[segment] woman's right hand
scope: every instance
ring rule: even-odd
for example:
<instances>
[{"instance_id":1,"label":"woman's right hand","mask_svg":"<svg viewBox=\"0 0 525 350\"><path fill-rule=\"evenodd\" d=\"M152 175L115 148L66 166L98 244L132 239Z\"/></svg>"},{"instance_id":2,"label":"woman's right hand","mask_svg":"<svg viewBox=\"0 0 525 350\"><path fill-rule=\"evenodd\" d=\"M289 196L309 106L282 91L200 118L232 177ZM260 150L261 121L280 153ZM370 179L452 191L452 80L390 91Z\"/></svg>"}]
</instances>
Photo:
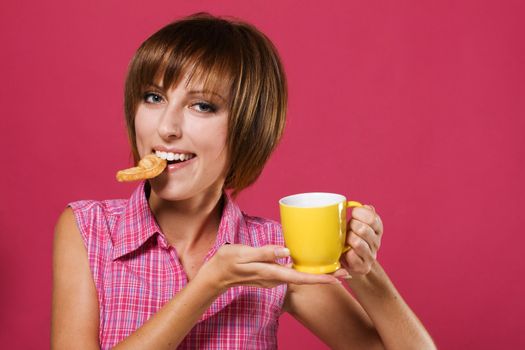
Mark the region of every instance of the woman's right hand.
<instances>
[{"instance_id":1,"label":"woman's right hand","mask_svg":"<svg viewBox=\"0 0 525 350\"><path fill-rule=\"evenodd\" d=\"M278 259L287 258L290 254L288 249L281 246L272 245L268 245L260 247L252 247L244 245L234 245L228 244L221 247L212 258L201 267L197 276L206 278L211 284L218 294L225 292L229 288L235 286L244 285L271 288L283 283L304 284L339 284L340 282L337 278L331 275L318 275L305 273L294 270L290 265L282 265L277 262Z\"/></svg>"}]
</instances>

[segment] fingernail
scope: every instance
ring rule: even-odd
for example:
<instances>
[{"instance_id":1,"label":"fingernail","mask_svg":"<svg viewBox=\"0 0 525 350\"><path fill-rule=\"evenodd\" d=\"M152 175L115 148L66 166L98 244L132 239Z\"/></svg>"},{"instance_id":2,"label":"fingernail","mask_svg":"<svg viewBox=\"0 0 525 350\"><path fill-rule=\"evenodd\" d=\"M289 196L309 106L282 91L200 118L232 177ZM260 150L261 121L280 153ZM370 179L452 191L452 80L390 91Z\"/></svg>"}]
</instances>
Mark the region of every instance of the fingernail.
<instances>
[{"instance_id":1,"label":"fingernail","mask_svg":"<svg viewBox=\"0 0 525 350\"><path fill-rule=\"evenodd\" d=\"M288 248L276 248L274 251L275 256L279 258L288 257L290 254L290 252Z\"/></svg>"},{"instance_id":2,"label":"fingernail","mask_svg":"<svg viewBox=\"0 0 525 350\"><path fill-rule=\"evenodd\" d=\"M349 273L348 275L341 277L346 280L352 279L352 277Z\"/></svg>"}]
</instances>

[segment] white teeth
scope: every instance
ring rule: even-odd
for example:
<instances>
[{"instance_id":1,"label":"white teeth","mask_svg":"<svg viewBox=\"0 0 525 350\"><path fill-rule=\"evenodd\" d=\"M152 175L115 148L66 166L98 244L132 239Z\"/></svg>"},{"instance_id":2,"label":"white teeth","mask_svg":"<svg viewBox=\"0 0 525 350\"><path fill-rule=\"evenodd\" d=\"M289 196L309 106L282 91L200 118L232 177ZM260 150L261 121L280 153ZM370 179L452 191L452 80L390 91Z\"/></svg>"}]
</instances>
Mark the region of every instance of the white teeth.
<instances>
[{"instance_id":1,"label":"white teeth","mask_svg":"<svg viewBox=\"0 0 525 350\"><path fill-rule=\"evenodd\" d=\"M175 153L169 152L155 151L156 156L163 159L170 161L176 160L184 161L193 158L193 155L189 154L185 154Z\"/></svg>"}]
</instances>

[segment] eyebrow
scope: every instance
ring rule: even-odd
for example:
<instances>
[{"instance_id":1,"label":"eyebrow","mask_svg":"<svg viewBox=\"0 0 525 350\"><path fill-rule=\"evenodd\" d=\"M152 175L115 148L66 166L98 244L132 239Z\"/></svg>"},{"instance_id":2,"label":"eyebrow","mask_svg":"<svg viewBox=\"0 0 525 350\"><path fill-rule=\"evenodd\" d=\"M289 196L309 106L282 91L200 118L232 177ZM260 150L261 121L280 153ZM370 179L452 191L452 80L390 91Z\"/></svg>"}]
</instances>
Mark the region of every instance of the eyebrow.
<instances>
[{"instance_id":1,"label":"eyebrow","mask_svg":"<svg viewBox=\"0 0 525 350\"><path fill-rule=\"evenodd\" d=\"M221 95L213 91L209 90L191 90L187 92L190 95L204 95L209 94L217 96L225 102L226 102L226 99ZM153 87L162 91L165 91L164 87L160 86L156 84L147 84L152 87Z\"/></svg>"},{"instance_id":2,"label":"eyebrow","mask_svg":"<svg viewBox=\"0 0 525 350\"><path fill-rule=\"evenodd\" d=\"M188 94L193 95L202 95L211 94L216 96L223 100L225 102L226 102L225 98L219 94L213 91L209 90L192 90L188 92Z\"/></svg>"}]
</instances>

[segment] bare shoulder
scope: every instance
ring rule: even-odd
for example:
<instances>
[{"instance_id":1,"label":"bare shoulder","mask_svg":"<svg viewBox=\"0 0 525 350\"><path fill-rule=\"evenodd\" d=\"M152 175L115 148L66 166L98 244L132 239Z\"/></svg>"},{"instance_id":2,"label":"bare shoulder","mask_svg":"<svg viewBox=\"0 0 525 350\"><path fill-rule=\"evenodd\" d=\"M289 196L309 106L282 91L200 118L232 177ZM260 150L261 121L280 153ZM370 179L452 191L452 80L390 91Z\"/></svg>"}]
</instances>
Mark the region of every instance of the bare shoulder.
<instances>
[{"instance_id":1,"label":"bare shoulder","mask_svg":"<svg viewBox=\"0 0 525 350\"><path fill-rule=\"evenodd\" d=\"M61 214L56 224L53 247L53 281L51 345L53 349L77 348L81 343L83 349L99 348L98 335L99 309L96 288L90 271L87 253L72 209L68 207Z\"/></svg>"},{"instance_id":2,"label":"bare shoulder","mask_svg":"<svg viewBox=\"0 0 525 350\"><path fill-rule=\"evenodd\" d=\"M60 243L64 243L64 241L70 241L71 239L75 240L75 235L70 233L72 231L79 234L80 239L80 233L77 226L75 216L73 211L71 207L67 207L60 215L57 221L55 228L55 239L54 244Z\"/></svg>"},{"instance_id":3,"label":"bare shoulder","mask_svg":"<svg viewBox=\"0 0 525 350\"><path fill-rule=\"evenodd\" d=\"M56 224L53 245L53 266L54 272L62 272L62 269L81 270L87 266L89 268L87 257L87 252L83 242L81 234L78 228L73 210L68 206L60 215Z\"/></svg>"}]
</instances>

